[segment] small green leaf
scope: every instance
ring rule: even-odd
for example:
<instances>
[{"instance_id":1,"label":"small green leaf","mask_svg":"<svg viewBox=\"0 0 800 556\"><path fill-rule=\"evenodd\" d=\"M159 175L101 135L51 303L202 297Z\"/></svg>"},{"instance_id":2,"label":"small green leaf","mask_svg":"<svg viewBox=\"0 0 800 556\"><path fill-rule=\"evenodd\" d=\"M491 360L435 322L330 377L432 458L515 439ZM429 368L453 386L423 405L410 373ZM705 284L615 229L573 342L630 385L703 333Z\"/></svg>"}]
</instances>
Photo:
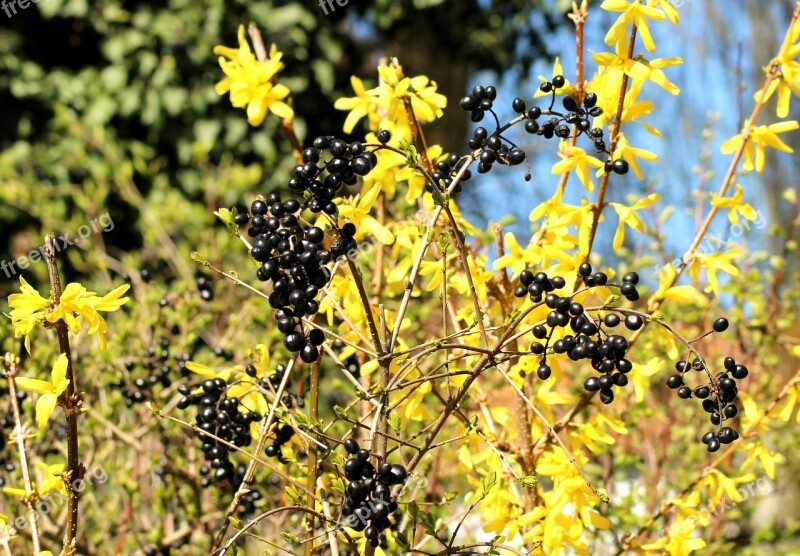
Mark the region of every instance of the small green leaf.
<instances>
[{"instance_id":1,"label":"small green leaf","mask_svg":"<svg viewBox=\"0 0 800 556\"><path fill-rule=\"evenodd\" d=\"M298 493L293 485L288 485L284 488L286 493L292 500L296 505L303 505L304 503L302 499Z\"/></svg>"},{"instance_id":2,"label":"small green leaf","mask_svg":"<svg viewBox=\"0 0 800 556\"><path fill-rule=\"evenodd\" d=\"M238 530L242 528L243 524L242 520L235 516L232 515L228 517L229 521L234 528Z\"/></svg>"},{"instance_id":3,"label":"small green leaf","mask_svg":"<svg viewBox=\"0 0 800 556\"><path fill-rule=\"evenodd\" d=\"M408 538L405 533L406 532L399 531L395 533L395 538L398 544L402 547L407 550L409 547Z\"/></svg>"},{"instance_id":4,"label":"small green leaf","mask_svg":"<svg viewBox=\"0 0 800 556\"><path fill-rule=\"evenodd\" d=\"M530 475L523 477L519 480L523 488L527 488L534 487L538 481L537 477Z\"/></svg>"},{"instance_id":5,"label":"small green leaf","mask_svg":"<svg viewBox=\"0 0 800 556\"><path fill-rule=\"evenodd\" d=\"M304 413L298 412L294 416L297 423L300 428L304 430L308 430L311 426L311 423L308 417Z\"/></svg>"},{"instance_id":6,"label":"small green leaf","mask_svg":"<svg viewBox=\"0 0 800 556\"><path fill-rule=\"evenodd\" d=\"M430 513L424 512L419 512L420 519L424 530L428 535L435 537L436 535L435 519Z\"/></svg>"},{"instance_id":7,"label":"small green leaf","mask_svg":"<svg viewBox=\"0 0 800 556\"><path fill-rule=\"evenodd\" d=\"M337 477L331 480L331 488L336 492L343 496L345 493L345 489L343 481Z\"/></svg>"},{"instance_id":8,"label":"small green leaf","mask_svg":"<svg viewBox=\"0 0 800 556\"><path fill-rule=\"evenodd\" d=\"M334 450L329 452L328 457L333 465L339 467L343 466L345 461L344 457L338 452Z\"/></svg>"},{"instance_id":9,"label":"small green leaf","mask_svg":"<svg viewBox=\"0 0 800 556\"><path fill-rule=\"evenodd\" d=\"M389 426L396 432L400 432L400 417L396 412L392 412L388 417L387 421Z\"/></svg>"},{"instance_id":10,"label":"small green leaf","mask_svg":"<svg viewBox=\"0 0 800 556\"><path fill-rule=\"evenodd\" d=\"M198 252L194 251L192 251L190 256L192 260L198 263L203 264L207 264L207 261L200 256Z\"/></svg>"},{"instance_id":11,"label":"small green leaf","mask_svg":"<svg viewBox=\"0 0 800 556\"><path fill-rule=\"evenodd\" d=\"M497 476L496 472L491 472L484 477L481 481L484 496L487 495L496 484L497 480Z\"/></svg>"},{"instance_id":12,"label":"small green leaf","mask_svg":"<svg viewBox=\"0 0 800 556\"><path fill-rule=\"evenodd\" d=\"M221 221L227 225L233 223L233 215L229 209L221 208L214 212L214 213Z\"/></svg>"},{"instance_id":13,"label":"small green leaf","mask_svg":"<svg viewBox=\"0 0 800 556\"><path fill-rule=\"evenodd\" d=\"M347 417L346 412L343 408L338 405L335 405L333 409L336 416L340 419L346 419Z\"/></svg>"},{"instance_id":14,"label":"small green leaf","mask_svg":"<svg viewBox=\"0 0 800 556\"><path fill-rule=\"evenodd\" d=\"M282 532L281 537L284 541L288 542L293 546L298 546L300 545L300 541L298 537L292 534L284 532Z\"/></svg>"},{"instance_id":15,"label":"small green leaf","mask_svg":"<svg viewBox=\"0 0 800 556\"><path fill-rule=\"evenodd\" d=\"M408 508L409 514L414 521L416 521L418 517L419 513L419 509L418 504L414 501L413 500L408 504Z\"/></svg>"}]
</instances>

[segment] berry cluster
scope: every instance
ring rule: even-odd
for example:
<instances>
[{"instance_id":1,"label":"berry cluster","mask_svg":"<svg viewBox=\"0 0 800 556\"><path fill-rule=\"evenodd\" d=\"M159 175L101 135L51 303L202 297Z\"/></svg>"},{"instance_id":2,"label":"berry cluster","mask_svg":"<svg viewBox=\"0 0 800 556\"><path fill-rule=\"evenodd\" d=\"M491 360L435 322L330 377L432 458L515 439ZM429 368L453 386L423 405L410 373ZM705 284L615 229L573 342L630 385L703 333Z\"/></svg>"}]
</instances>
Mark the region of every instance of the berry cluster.
<instances>
[{"instance_id":1,"label":"berry cluster","mask_svg":"<svg viewBox=\"0 0 800 556\"><path fill-rule=\"evenodd\" d=\"M365 537L374 548L381 544L382 532L392 526L389 516L398 509L397 501L391 497L391 486L403 484L408 476L405 468L397 464L381 463L377 470L369 460L370 452L365 449L361 449L357 441L351 438L344 441L344 447L351 457L346 460L344 466L345 477L349 481L345 489L346 497L341 507L342 514L349 517L349 526L356 531L363 531Z\"/></svg>"},{"instance_id":2,"label":"berry cluster","mask_svg":"<svg viewBox=\"0 0 800 556\"><path fill-rule=\"evenodd\" d=\"M574 96L567 95L562 98L563 113L553 110L556 98L556 91L566 86L566 79L561 74L540 84L541 92L553 94L550 105L546 110L536 106L528 108L524 100L518 97L512 101L512 108L516 114L524 117L524 127L527 133L541 136L547 139L553 138L566 139L571 137L574 129L577 136L584 134L591 139L597 151L609 155L604 167L606 172L613 172L621 175L628 172L629 164L623 159L612 160L605 141L602 128L592 126L591 119L603 115L603 109L597 105L598 99L596 93L586 93L580 103ZM484 127L478 127L467 144L472 150L482 149L477 170L479 174L490 171L494 162L512 166L523 163L526 159L526 153L511 143L505 145L502 132L515 122L501 127L493 106L497 93L494 86L485 87L478 85L473 88L472 92L460 100L460 107L470 113L472 122L482 122L486 112L492 113L497 125L495 132L490 134ZM550 117L540 121L541 116L546 115ZM525 179L530 180L530 174L526 173Z\"/></svg>"},{"instance_id":3,"label":"berry cluster","mask_svg":"<svg viewBox=\"0 0 800 556\"><path fill-rule=\"evenodd\" d=\"M590 263L582 263L579 268L579 274L587 287L603 286L607 284L608 278L606 274L602 272L597 272L593 273L593 269ZM639 294L636 286L639 281L639 275L635 272L628 272L622 278L622 282L619 286L620 294L629 301L635 301L639 300ZM639 329L638 327L631 329L633 330Z\"/></svg>"},{"instance_id":4,"label":"berry cluster","mask_svg":"<svg viewBox=\"0 0 800 556\"><path fill-rule=\"evenodd\" d=\"M110 387L123 391L126 406L130 407L153 398L152 388L157 385L163 388L171 387L172 381L170 377L174 367L170 364L169 339L165 336L158 336L157 345L145 350L141 361L128 360L124 364L128 377L119 377ZM173 357L175 366L186 374L185 364L190 358L190 354L181 354Z\"/></svg>"},{"instance_id":5,"label":"berry cluster","mask_svg":"<svg viewBox=\"0 0 800 556\"><path fill-rule=\"evenodd\" d=\"M261 421L263 417L260 413L251 411L241 405L239 398L226 396L227 382L219 378L204 380L200 385L199 392L193 393L189 385L181 385L178 390L182 395L176 407L184 410L193 405L198 406L198 412L196 416L196 424L199 429L209 433L238 447L245 447L251 444L252 440L250 423ZM227 481L234 490L241 482L243 473L239 473L229 458L232 449L215 439L201 435L201 449L209 464L201 467L200 472L204 476L202 486L207 486L212 482L207 476L213 468L213 479L219 483Z\"/></svg>"},{"instance_id":6,"label":"berry cluster","mask_svg":"<svg viewBox=\"0 0 800 556\"><path fill-rule=\"evenodd\" d=\"M711 425L720 426L722 422L735 418L739 411L734 402L739 394L736 381L746 378L750 372L745 365L737 364L734 357L724 357L723 365L725 370L714 375L708 370L704 361L698 356L691 361L681 360L675 363L676 373L668 377L666 383L669 388L677 391L677 395L683 399L697 398L702 400L702 407L709 415ZM709 452L716 452L722 444L728 444L739 438L738 432L733 427L723 426L717 432L709 431L703 435L702 440ZM693 389L685 384L685 375L692 371L705 374L710 381ZM713 324L713 331L722 332L728 328L727 319L719 318Z\"/></svg>"},{"instance_id":7,"label":"berry cluster","mask_svg":"<svg viewBox=\"0 0 800 556\"><path fill-rule=\"evenodd\" d=\"M493 107L493 101L496 100L497 92L494 86L484 87L477 84L470 94L464 97L460 101L460 106L463 110L471 112L471 120L476 123L482 121L487 111L494 114Z\"/></svg>"},{"instance_id":8,"label":"berry cluster","mask_svg":"<svg viewBox=\"0 0 800 556\"><path fill-rule=\"evenodd\" d=\"M430 176L433 183L426 181L425 188L426 192L432 192L434 183L438 186L440 191L444 191L448 189L452 183L454 176L461 170L467 159L463 159L454 153L444 160L437 162L436 168ZM463 191L462 183L469 180L472 176L470 169L465 169L463 172L459 181L453 189L452 193L457 194Z\"/></svg>"},{"instance_id":9,"label":"berry cluster","mask_svg":"<svg viewBox=\"0 0 800 556\"><path fill-rule=\"evenodd\" d=\"M603 327L614 328L622 321L616 313L608 313L602 318L595 319L586 312L582 304L573 300L572 296L560 296L553 292L564 287L566 282L563 277L557 276L550 278L544 272L535 273L525 269L520 275L520 284L514 292L517 297L528 295L536 303L543 301L550 310L544 324L535 326L532 331L534 338L545 342L535 341L530 346L531 353L541 356L536 375L542 380L547 380L551 375L551 368L547 363L547 352L551 347L554 354L567 354L572 361L590 359L592 367L602 375L588 378L583 387L590 392L599 391L601 401L607 405L614 400L613 386L624 387L628 382L626 374L632 370L632 363L626 358L628 343L625 337L617 334L609 334ZM607 284L607 278L603 272L591 274L591 265L580 267L585 283L590 276L594 286ZM637 315L628 315L625 319L626 328L636 330L643 325L643 320ZM551 343L554 329L570 326L573 333Z\"/></svg>"},{"instance_id":10,"label":"berry cluster","mask_svg":"<svg viewBox=\"0 0 800 556\"><path fill-rule=\"evenodd\" d=\"M264 200L258 199L251 204L249 213L238 213L233 220L240 226L249 225L247 234L255 239L251 247L251 257L261 265L256 274L258 279L273 284L269 302L276 311L277 328L284 333L284 344L292 353L299 353L302 360L309 363L319 359L319 347L325 340L324 332L315 329L305 335L298 327L303 316L316 314L320 306L316 299L320 289L328 283L331 277L326 265L356 249L356 226L349 222L340 229L333 223L339 237L331 239L329 248L325 247L326 235L321 228L310 225L302 219L301 212L307 209L314 213L324 213L331 217L339 211L333 200L345 186L356 184L358 177L370 172L377 163L377 156L360 142L347 143L334 137L324 136L315 138L313 146L302 151L303 164L296 166L288 185L292 191L309 195L301 202L294 199L282 200L278 193L272 193ZM384 130L378 133L379 141L386 142L392 137Z\"/></svg>"},{"instance_id":11,"label":"berry cluster","mask_svg":"<svg viewBox=\"0 0 800 556\"><path fill-rule=\"evenodd\" d=\"M258 381L260 386L266 390L271 386L273 389L277 390L285 375L286 369L284 365L278 364L276 367L276 371L265 378L260 378ZM292 385L292 380L288 377L285 387L285 392L280 401L285 405L287 409L291 409L295 403L301 410L304 406L303 394L293 394L287 391ZM257 370L254 364L248 364L245 369L247 375L254 378L257 376Z\"/></svg>"}]
</instances>

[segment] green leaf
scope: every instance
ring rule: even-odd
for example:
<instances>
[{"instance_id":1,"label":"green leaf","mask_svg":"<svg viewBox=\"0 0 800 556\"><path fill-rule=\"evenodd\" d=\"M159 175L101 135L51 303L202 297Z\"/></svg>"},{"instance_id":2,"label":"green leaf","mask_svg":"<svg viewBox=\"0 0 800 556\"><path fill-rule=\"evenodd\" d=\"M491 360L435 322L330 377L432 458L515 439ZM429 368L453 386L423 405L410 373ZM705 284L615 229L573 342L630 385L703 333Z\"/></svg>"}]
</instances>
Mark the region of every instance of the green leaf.
<instances>
[{"instance_id":1,"label":"green leaf","mask_svg":"<svg viewBox=\"0 0 800 556\"><path fill-rule=\"evenodd\" d=\"M424 530L428 535L436 537L436 531L435 520L433 516L429 513L425 512L419 512L420 519Z\"/></svg>"},{"instance_id":2,"label":"green leaf","mask_svg":"<svg viewBox=\"0 0 800 556\"><path fill-rule=\"evenodd\" d=\"M192 251L190 255L191 259L195 262L202 264L207 264L207 261L200 256L198 252L194 251Z\"/></svg>"},{"instance_id":3,"label":"green leaf","mask_svg":"<svg viewBox=\"0 0 800 556\"><path fill-rule=\"evenodd\" d=\"M412 500L413 501L409 502L408 507L409 514L415 522L418 518L419 512L419 508L417 503L416 502Z\"/></svg>"},{"instance_id":4,"label":"green leaf","mask_svg":"<svg viewBox=\"0 0 800 556\"><path fill-rule=\"evenodd\" d=\"M333 450L329 452L327 457L330 458L331 463L335 466L340 467L344 465L345 459L339 452Z\"/></svg>"},{"instance_id":5,"label":"green leaf","mask_svg":"<svg viewBox=\"0 0 800 556\"><path fill-rule=\"evenodd\" d=\"M216 211L214 213L223 223L228 224L233 223L233 216L235 216L235 207L234 210L234 214L232 214L230 210L226 208L220 208Z\"/></svg>"},{"instance_id":6,"label":"green leaf","mask_svg":"<svg viewBox=\"0 0 800 556\"><path fill-rule=\"evenodd\" d=\"M531 475L527 475L519 479L520 484L523 488L527 488L534 487L538 481L537 477Z\"/></svg>"},{"instance_id":7,"label":"green leaf","mask_svg":"<svg viewBox=\"0 0 800 556\"><path fill-rule=\"evenodd\" d=\"M243 524L242 520L235 516L232 515L228 517L229 521L234 528L238 530L242 528Z\"/></svg>"},{"instance_id":8,"label":"green leaf","mask_svg":"<svg viewBox=\"0 0 800 556\"><path fill-rule=\"evenodd\" d=\"M288 542L293 546L298 546L300 545L300 541L298 537L292 534L284 532L282 532L281 537L284 541Z\"/></svg>"},{"instance_id":9,"label":"green leaf","mask_svg":"<svg viewBox=\"0 0 800 556\"><path fill-rule=\"evenodd\" d=\"M345 489L343 481L340 478L336 477L331 480L331 488L336 492L343 496L345 493Z\"/></svg>"},{"instance_id":10,"label":"green leaf","mask_svg":"<svg viewBox=\"0 0 800 556\"><path fill-rule=\"evenodd\" d=\"M300 496L293 485L287 485L285 488L285 492L292 500L296 505L304 505L303 499Z\"/></svg>"},{"instance_id":11,"label":"green leaf","mask_svg":"<svg viewBox=\"0 0 800 556\"><path fill-rule=\"evenodd\" d=\"M396 432L400 432L400 417L396 412L392 412L388 417L387 421L389 426Z\"/></svg>"},{"instance_id":12,"label":"green leaf","mask_svg":"<svg viewBox=\"0 0 800 556\"><path fill-rule=\"evenodd\" d=\"M308 417L304 413L298 412L294 416L297 423L300 428L304 430L308 430L311 426L311 423Z\"/></svg>"},{"instance_id":13,"label":"green leaf","mask_svg":"<svg viewBox=\"0 0 800 556\"><path fill-rule=\"evenodd\" d=\"M336 416L340 419L346 419L347 417L346 412L343 408L338 405L335 405L333 409Z\"/></svg>"},{"instance_id":14,"label":"green leaf","mask_svg":"<svg viewBox=\"0 0 800 556\"><path fill-rule=\"evenodd\" d=\"M395 533L395 538L398 544L402 547L407 550L409 547L408 538L404 531L399 531Z\"/></svg>"},{"instance_id":15,"label":"green leaf","mask_svg":"<svg viewBox=\"0 0 800 556\"><path fill-rule=\"evenodd\" d=\"M484 496L487 495L496 484L497 480L497 476L496 472L491 472L484 477L481 481Z\"/></svg>"}]
</instances>

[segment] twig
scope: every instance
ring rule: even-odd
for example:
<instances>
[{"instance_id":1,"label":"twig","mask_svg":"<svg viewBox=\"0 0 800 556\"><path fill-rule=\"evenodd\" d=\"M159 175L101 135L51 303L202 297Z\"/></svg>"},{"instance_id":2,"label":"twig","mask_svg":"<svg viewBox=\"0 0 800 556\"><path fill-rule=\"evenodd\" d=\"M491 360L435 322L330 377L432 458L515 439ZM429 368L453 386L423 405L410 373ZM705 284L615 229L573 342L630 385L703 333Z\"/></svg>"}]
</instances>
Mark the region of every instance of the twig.
<instances>
[{"instance_id":1,"label":"twig","mask_svg":"<svg viewBox=\"0 0 800 556\"><path fill-rule=\"evenodd\" d=\"M79 510L78 503L79 493L73 486L81 481L85 472L84 468L79 460L78 449L78 433L77 416L82 402L81 397L77 394L75 373L73 368L68 328L62 318L52 324L56 328L61 353L65 355L67 360L66 378L69 382L66 389L59 397L58 402L64 409L66 416L67 450L67 466L64 474L66 487L68 495L67 508L67 521L65 531L63 550L67 556L74 554L76 545ZM45 247L44 254L48 269L54 305L59 306L62 291L56 257L55 234L48 234L45 239Z\"/></svg>"},{"instance_id":2,"label":"twig","mask_svg":"<svg viewBox=\"0 0 800 556\"><path fill-rule=\"evenodd\" d=\"M311 423L311 427L310 431L314 429L318 420L319 398L319 387L321 356L311 364L309 392L310 396L310 402L309 415ZM314 509L317 478L317 464L318 448L315 443L311 443L308 450L307 471L307 487L308 491L306 499L306 503L310 509ZM313 551L313 541L314 515L310 513L306 515L305 523L306 531L305 556L311 556Z\"/></svg>"},{"instance_id":3,"label":"twig","mask_svg":"<svg viewBox=\"0 0 800 556\"><path fill-rule=\"evenodd\" d=\"M31 526L31 535L34 553L38 554L41 550L40 546L38 525L36 520L35 499L32 493L32 484L30 478L25 447L25 430L21 422L14 378L18 371L18 360L13 354L7 353L4 360L5 372L8 383L9 394L15 426L13 434L15 435L20 461L20 467L26 492L25 503L28 508L28 520Z\"/></svg>"}]
</instances>

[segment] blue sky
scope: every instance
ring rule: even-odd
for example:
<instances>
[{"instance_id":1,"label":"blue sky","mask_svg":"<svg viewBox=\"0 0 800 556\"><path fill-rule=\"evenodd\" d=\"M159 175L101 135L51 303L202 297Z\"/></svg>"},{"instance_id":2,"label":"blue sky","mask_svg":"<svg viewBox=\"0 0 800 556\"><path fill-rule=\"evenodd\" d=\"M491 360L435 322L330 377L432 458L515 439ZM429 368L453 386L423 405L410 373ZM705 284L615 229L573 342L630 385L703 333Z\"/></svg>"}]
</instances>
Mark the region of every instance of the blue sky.
<instances>
[{"instance_id":1,"label":"blue sky","mask_svg":"<svg viewBox=\"0 0 800 556\"><path fill-rule=\"evenodd\" d=\"M642 162L645 181L638 183L632 172L624 178L614 177L610 183L608 200L623 201L628 193L640 192L649 184L663 197L662 205L675 204L675 212L668 222L667 244L675 257L679 257L689 244L695 231L696 201L692 194L699 179L691 170L699 163L703 132L710 111L718 112L720 118L713 127L715 136L709 145L711 157L707 165L714 175L704 188L717 191L730 159L719 152L719 143L738 132L743 121L737 99L737 47L726 49L713 29L721 28L742 44L741 73L744 90L740 97L745 116L753 108L753 92L762 86L754 81L755 70L753 56L748 50L756 30L742 10L757 0L727 0L722 7L703 5L712 0L684 0L679 10L681 20L677 28L666 21L650 23L657 50L646 57L682 57L684 65L665 69L667 77L682 90L676 98L649 82L639 98L653 101L657 110L644 120L662 131L664 138L656 139L635 123L624 128L632 145L656 152L662 161L655 163ZM509 136L513 140L520 139L533 161L533 181L523 181L524 170L518 167L505 172L495 171L470 182L469 187L478 189L476 195L464 204L464 212L478 225L513 214L518 221L510 227L522 242L531 236L528 211L553 193L558 177L551 175L550 169L556 158L557 143L537 137L529 141L521 129ZM511 117L510 102L516 96L521 96L531 105L538 75L552 75L551 62L537 64L526 80L507 73L497 85L501 120ZM602 39L615 16L595 8L591 10L585 33L587 77L597 68L588 53L610 50ZM551 44L551 49L559 54L568 78L574 78L574 33L567 27ZM789 21L782 15L794 6L794 1L757 2L760 9L773 12L753 24L774 26L770 19L780 22L775 34L782 36ZM765 215L769 215L757 174L749 174L736 181L745 187L745 198ZM606 230L597 247L605 257L611 254L610 244L617 217L610 211L600 230ZM768 227L762 222L759 229L754 226L743 234L749 245L759 245L765 240ZM790 187L797 172L790 155L781 153L778 159ZM570 180L566 201L577 203L584 192L575 178ZM712 233L722 239L729 234L726 218L721 213L712 227ZM773 101L762 113L759 124L775 121ZM496 80L491 74L477 75L472 82L487 85ZM755 63L761 68L773 54L764 52ZM645 252L651 242L645 237L630 235L641 242ZM796 100L788 118L798 118ZM714 26L711 16L720 19L722 26ZM578 143L591 152L591 143ZM635 52L646 53L640 42Z\"/></svg>"}]
</instances>

